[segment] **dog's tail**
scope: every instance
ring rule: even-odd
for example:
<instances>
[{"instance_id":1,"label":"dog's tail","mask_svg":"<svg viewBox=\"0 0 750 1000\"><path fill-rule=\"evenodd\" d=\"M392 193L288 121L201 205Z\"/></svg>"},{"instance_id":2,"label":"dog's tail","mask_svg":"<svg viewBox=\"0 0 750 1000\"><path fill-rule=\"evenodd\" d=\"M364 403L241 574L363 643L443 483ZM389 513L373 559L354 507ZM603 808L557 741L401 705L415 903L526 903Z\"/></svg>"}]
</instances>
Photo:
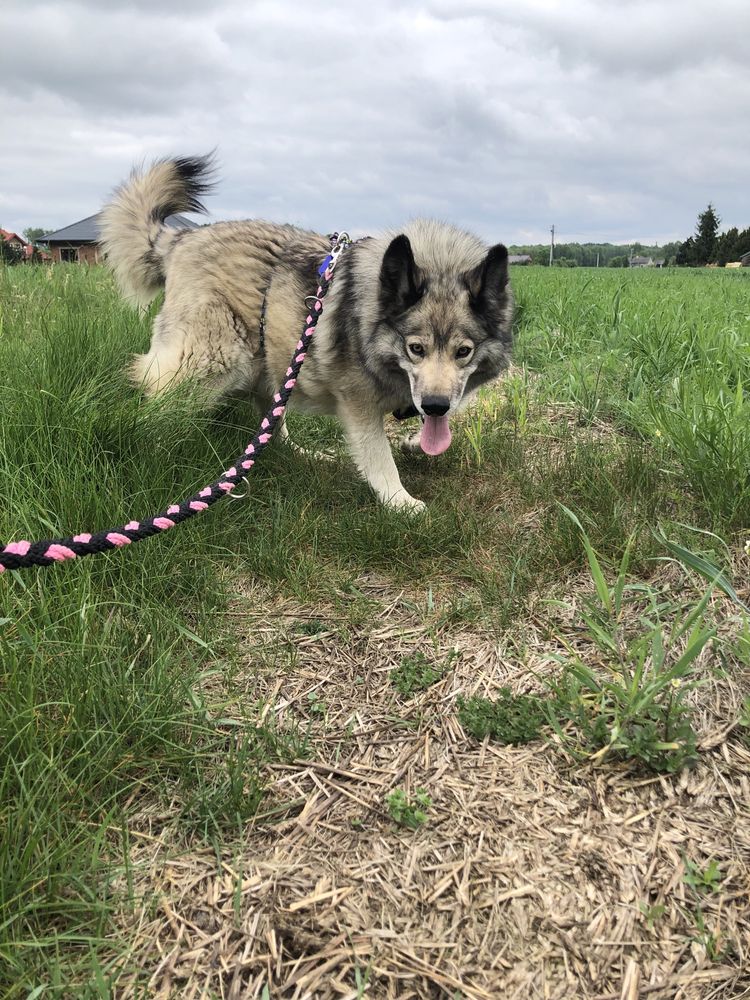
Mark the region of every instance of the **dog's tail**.
<instances>
[{"instance_id":1,"label":"dog's tail","mask_svg":"<svg viewBox=\"0 0 750 1000\"><path fill-rule=\"evenodd\" d=\"M159 160L147 170L135 168L129 179L118 189L100 214L99 223L103 248L124 297L138 307L145 308L164 283L166 256L179 231L163 224L167 217L179 212L206 212L200 198L212 188L213 155Z\"/></svg>"}]
</instances>

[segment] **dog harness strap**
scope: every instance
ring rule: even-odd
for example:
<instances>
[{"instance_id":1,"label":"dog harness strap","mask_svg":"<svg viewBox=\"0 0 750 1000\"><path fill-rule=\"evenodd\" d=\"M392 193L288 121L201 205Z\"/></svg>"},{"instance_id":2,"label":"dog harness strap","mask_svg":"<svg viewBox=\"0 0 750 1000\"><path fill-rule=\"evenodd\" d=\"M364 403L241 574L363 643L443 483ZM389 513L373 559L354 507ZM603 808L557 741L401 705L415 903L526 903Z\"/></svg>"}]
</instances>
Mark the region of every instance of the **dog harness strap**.
<instances>
[{"instance_id":1,"label":"dog harness strap","mask_svg":"<svg viewBox=\"0 0 750 1000\"><path fill-rule=\"evenodd\" d=\"M70 537L29 542L23 539L0 546L0 575L7 570L23 569L33 566L44 566L122 547L167 530L205 510L233 490L245 478L271 439L274 429L284 414L323 309L323 299L329 289L337 261L352 241L345 232L331 236L331 252L324 262L316 294L305 299L310 306L303 330L282 384L274 395L271 407L262 420L258 432L239 457L216 481L178 503L172 504L158 514L143 521L131 520L125 525L91 534L82 532Z\"/></svg>"},{"instance_id":2,"label":"dog harness strap","mask_svg":"<svg viewBox=\"0 0 750 1000\"><path fill-rule=\"evenodd\" d=\"M266 321L266 312L268 289L268 287L264 294L261 307L259 326L259 338L260 354L261 356L265 354L265 343Z\"/></svg>"}]
</instances>

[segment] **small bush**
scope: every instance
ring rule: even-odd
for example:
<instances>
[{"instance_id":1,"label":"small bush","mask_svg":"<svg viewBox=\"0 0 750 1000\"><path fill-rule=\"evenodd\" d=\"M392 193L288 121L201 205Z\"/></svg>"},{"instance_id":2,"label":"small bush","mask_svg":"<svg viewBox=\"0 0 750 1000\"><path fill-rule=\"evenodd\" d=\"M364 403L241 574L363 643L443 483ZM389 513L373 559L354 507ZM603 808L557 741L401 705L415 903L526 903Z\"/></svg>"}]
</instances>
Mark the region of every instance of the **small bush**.
<instances>
[{"instance_id":1,"label":"small bush","mask_svg":"<svg viewBox=\"0 0 750 1000\"><path fill-rule=\"evenodd\" d=\"M542 727L546 720L546 715L543 698L531 695L513 695L509 687L500 688L499 697L494 701L479 697L459 700L459 719L464 729L478 740L483 740L487 737L503 744L518 744L527 743L540 737Z\"/></svg>"},{"instance_id":2,"label":"small bush","mask_svg":"<svg viewBox=\"0 0 750 1000\"><path fill-rule=\"evenodd\" d=\"M716 630L706 625L704 615L714 586L710 587L696 606L686 613L681 604L670 602L647 584L631 585L626 582L634 537L628 543L619 564L614 584L607 583L598 557L577 517L568 508L562 507L581 533L596 596L584 601L582 616L589 638L598 648L601 667L594 669L573 652L560 658L563 668L560 677L550 682L554 706L548 717L563 745L573 754L597 760L609 755L638 761L655 771L677 772L695 759L695 738L684 697L698 683L689 677L692 665ZM667 547L682 554L693 568L708 567L713 584L724 587L725 581L719 570L690 552L663 539ZM638 631L629 624L634 608L638 611Z\"/></svg>"},{"instance_id":3,"label":"small bush","mask_svg":"<svg viewBox=\"0 0 750 1000\"><path fill-rule=\"evenodd\" d=\"M392 671L391 680L399 693L406 697L410 697L417 691L425 690L442 677L445 671L445 667L439 667L429 661L423 653L418 652L413 655L404 657L397 668Z\"/></svg>"},{"instance_id":4,"label":"small bush","mask_svg":"<svg viewBox=\"0 0 750 1000\"><path fill-rule=\"evenodd\" d=\"M552 723L567 749L577 755L595 760L610 755L616 758L634 760L657 772L677 772L696 759L696 740L683 694L694 685L683 685L678 678L657 677L644 682L637 678L639 667L620 673L614 670L610 678L599 678L589 667L578 661L566 666L560 679L553 682L554 697L550 703Z\"/></svg>"}]
</instances>

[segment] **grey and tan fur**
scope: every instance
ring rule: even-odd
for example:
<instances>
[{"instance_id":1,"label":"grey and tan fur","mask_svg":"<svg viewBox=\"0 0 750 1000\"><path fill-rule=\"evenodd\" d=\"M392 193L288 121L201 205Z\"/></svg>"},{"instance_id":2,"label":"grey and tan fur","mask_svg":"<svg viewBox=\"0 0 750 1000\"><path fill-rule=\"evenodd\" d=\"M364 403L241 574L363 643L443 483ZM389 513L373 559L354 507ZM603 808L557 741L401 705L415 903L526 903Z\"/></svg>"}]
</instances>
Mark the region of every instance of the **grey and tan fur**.
<instances>
[{"instance_id":1,"label":"grey and tan fur","mask_svg":"<svg viewBox=\"0 0 750 1000\"><path fill-rule=\"evenodd\" d=\"M473 390L505 370L509 359L513 302L508 280L507 252L501 244L489 249L474 236L442 223L419 219L398 232L354 243L342 256L291 403L311 413L336 415L343 424L349 448L358 469L384 503L400 508L423 508L402 486L384 429L384 415L413 406L431 422L455 412ZM303 300L317 288L317 268L330 249L327 237L290 226L258 221L224 222L181 232L166 227L162 220L175 212L203 210L200 199L210 188L211 163L207 157L159 161L146 172L135 171L101 213L101 226L106 254L124 295L142 309L165 286L165 302L155 321L149 352L134 359L130 375L152 395L186 377L198 377L218 397L239 391L250 395L263 410L282 380L308 311ZM260 351L260 317L263 294L267 294L265 352Z\"/></svg>"}]
</instances>

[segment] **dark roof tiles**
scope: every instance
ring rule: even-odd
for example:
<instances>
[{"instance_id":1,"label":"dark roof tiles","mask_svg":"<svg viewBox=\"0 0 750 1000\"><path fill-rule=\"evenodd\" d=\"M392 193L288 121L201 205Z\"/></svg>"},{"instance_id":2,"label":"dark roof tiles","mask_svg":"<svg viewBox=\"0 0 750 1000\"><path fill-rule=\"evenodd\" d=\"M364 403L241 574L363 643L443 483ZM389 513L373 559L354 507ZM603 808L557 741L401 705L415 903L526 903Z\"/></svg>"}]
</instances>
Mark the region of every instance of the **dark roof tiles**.
<instances>
[{"instance_id":1,"label":"dark roof tiles","mask_svg":"<svg viewBox=\"0 0 750 1000\"><path fill-rule=\"evenodd\" d=\"M39 241L44 243L55 242L86 243L95 243L99 241L98 213L56 231L44 235ZM171 215L164 220L166 225L175 229L193 229L198 228L198 224L182 215Z\"/></svg>"}]
</instances>

